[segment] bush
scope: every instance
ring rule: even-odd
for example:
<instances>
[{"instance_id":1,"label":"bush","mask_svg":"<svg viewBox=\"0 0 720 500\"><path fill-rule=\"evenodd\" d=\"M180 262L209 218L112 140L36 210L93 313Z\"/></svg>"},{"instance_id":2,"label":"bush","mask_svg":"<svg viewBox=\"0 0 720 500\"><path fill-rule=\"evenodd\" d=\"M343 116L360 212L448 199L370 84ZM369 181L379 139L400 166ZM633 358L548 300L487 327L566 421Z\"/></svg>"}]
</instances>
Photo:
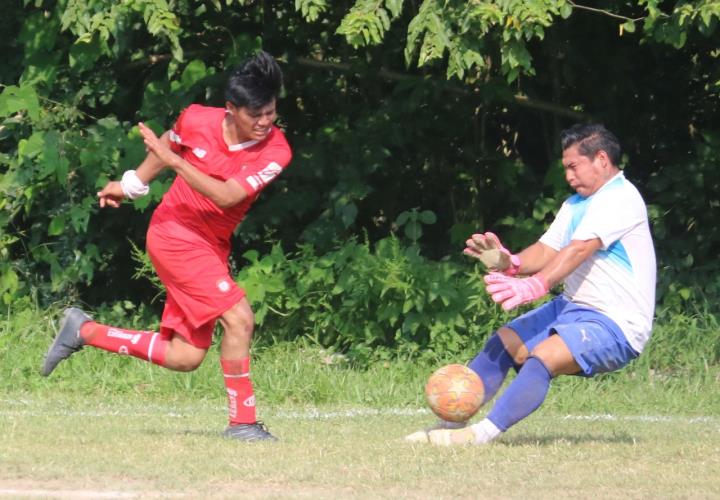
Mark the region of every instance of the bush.
<instances>
[{"instance_id":1,"label":"bush","mask_svg":"<svg viewBox=\"0 0 720 500\"><path fill-rule=\"evenodd\" d=\"M373 244L351 240L323 255L318 256L311 245L301 245L295 253L286 254L278 244L265 256L251 250L243 256L251 263L241 269L237 281L246 290L256 316L258 342L286 340L308 337L319 345L348 353L353 360L362 364L393 355L402 357L445 356L452 353L469 355L481 347L486 337L508 318L490 300L484 290L481 269L469 263L459 263L448 259L438 262L421 257L415 245L405 246L396 238L388 237Z\"/></svg>"}]
</instances>

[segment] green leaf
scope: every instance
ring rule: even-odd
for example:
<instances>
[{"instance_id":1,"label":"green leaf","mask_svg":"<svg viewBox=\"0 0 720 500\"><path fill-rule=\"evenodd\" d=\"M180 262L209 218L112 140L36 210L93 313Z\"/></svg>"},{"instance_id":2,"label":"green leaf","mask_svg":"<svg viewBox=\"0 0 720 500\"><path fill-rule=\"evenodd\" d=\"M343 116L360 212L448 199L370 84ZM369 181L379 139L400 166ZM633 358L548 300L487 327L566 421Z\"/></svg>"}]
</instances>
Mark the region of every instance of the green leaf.
<instances>
[{"instance_id":1,"label":"green leaf","mask_svg":"<svg viewBox=\"0 0 720 500\"><path fill-rule=\"evenodd\" d=\"M564 19L566 19L570 17L573 9L571 4L569 3L565 3L560 7L559 12L560 16Z\"/></svg>"},{"instance_id":2,"label":"green leaf","mask_svg":"<svg viewBox=\"0 0 720 500\"><path fill-rule=\"evenodd\" d=\"M423 224L434 224L437 220L435 213L429 210L426 210L419 213L418 218Z\"/></svg>"},{"instance_id":3,"label":"green leaf","mask_svg":"<svg viewBox=\"0 0 720 500\"><path fill-rule=\"evenodd\" d=\"M411 221L404 225L404 233L410 240L415 241L419 240L422 235L422 229L421 224L415 221Z\"/></svg>"},{"instance_id":4,"label":"green leaf","mask_svg":"<svg viewBox=\"0 0 720 500\"><path fill-rule=\"evenodd\" d=\"M342 223L345 228L349 227L355 222L358 211L357 207L354 203L350 203L341 207L340 214Z\"/></svg>"},{"instance_id":5,"label":"green leaf","mask_svg":"<svg viewBox=\"0 0 720 500\"><path fill-rule=\"evenodd\" d=\"M65 215L60 215L52 218L49 225L48 230L48 235L52 236L56 236L62 234L65 229L66 223L65 219Z\"/></svg>"},{"instance_id":6,"label":"green leaf","mask_svg":"<svg viewBox=\"0 0 720 500\"><path fill-rule=\"evenodd\" d=\"M623 31L630 33L634 33L636 29L635 22L631 20L629 20L622 24L620 29L620 33L622 36Z\"/></svg>"},{"instance_id":7,"label":"green leaf","mask_svg":"<svg viewBox=\"0 0 720 500\"><path fill-rule=\"evenodd\" d=\"M5 269L0 275L0 290L4 292L13 292L18 289L19 281L17 274L11 269Z\"/></svg>"},{"instance_id":8,"label":"green leaf","mask_svg":"<svg viewBox=\"0 0 720 500\"><path fill-rule=\"evenodd\" d=\"M9 116L20 111L27 111L31 120L37 120L39 117L39 111L40 109L38 97L34 88L32 85L23 85L19 87L11 85L6 87L0 95L0 117Z\"/></svg>"},{"instance_id":9,"label":"green leaf","mask_svg":"<svg viewBox=\"0 0 720 500\"><path fill-rule=\"evenodd\" d=\"M411 215L409 211L404 211L400 213L396 219L395 224L399 226L404 226L409 219Z\"/></svg>"},{"instance_id":10,"label":"green leaf","mask_svg":"<svg viewBox=\"0 0 720 500\"><path fill-rule=\"evenodd\" d=\"M102 48L99 42L91 36L93 35L88 32L87 36L77 39L75 43L71 46L69 54L69 61L70 67L77 71L85 71L91 69L102 55Z\"/></svg>"},{"instance_id":11,"label":"green leaf","mask_svg":"<svg viewBox=\"0 0 720 500\"><path fill-rule=\"evenodd\" d=\"M18 159L30 159L35 157L42 153L44 146L44 133L40 132L35 132L27 139L21 139L18 144Z\"/></svg>"},{"instance_id":12,"label":"green leaf","mask_svg":"<svg viewBox=\"0 0 720 500\"><path fill-rule=\"evenodd\" d=\"M193 85L207 76L208 72L207 68L204 62L200 60L194 60L189 62L183 71L180 81L183 89L188 91Z\"/></svg>"},{"instance_id":13,"label":"green leaf","mask_svg":"<svg viewBox=\"0 0 720 500\"><path fill-rule=\"evenodd\" d=\"M39 178L44 178L56 173L60 165L60 160L58 148L58 143L59 135L57 131L51 130L44 134L43 149L40 161L41 165L40 164Z\"/></svg>"}]
</instances>

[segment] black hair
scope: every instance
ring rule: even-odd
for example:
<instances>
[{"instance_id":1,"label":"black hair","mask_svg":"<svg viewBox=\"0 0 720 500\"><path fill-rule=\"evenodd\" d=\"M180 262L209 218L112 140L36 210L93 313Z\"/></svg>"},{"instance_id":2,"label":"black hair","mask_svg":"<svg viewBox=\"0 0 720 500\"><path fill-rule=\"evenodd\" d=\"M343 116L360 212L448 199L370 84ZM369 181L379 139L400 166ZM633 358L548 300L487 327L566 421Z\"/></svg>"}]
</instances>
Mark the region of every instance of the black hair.
<instances>
[{"instance_id":1,"label":"black hair","mask_svg":"<svg viewBox=\"0 0 720 500\"><path fill-rule=\"evenodd\" d=\"M268 104L279 96L282 85L282 72L277 62L271 55L264 51L259 51L257 54L240 64L232 73L228 79L225 90L225 99L238 107L245 107L249 109L258 109Z\"/></svg>"},{"instance_id":2,"label":"black hair","mask_svg":"<svg viewBox=\"0 0 720 500\"><path fill-rule=\"evenodd\" d=\"M560 132L561 147L563 151L577 144L579 153L586 157L593 158L600 150L605 151L614 166L619 166L621 159L621 148L617 137L610 131L601 124L577 124Z\"/></svg>"}]
</instances>

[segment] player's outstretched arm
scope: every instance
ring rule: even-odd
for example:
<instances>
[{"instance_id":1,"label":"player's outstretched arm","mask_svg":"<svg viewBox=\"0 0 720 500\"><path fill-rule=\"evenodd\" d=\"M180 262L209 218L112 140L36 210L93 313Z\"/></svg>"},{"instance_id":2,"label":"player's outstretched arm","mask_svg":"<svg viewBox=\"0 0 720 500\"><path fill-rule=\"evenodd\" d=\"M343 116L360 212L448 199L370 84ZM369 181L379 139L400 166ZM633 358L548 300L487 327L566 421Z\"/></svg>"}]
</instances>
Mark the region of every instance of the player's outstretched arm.
<instances>
[{"instance_id":1,"label":"player's outstretched arm","mask_svg":"<svg viewBox=\"0 0 720 500\"><path fill-rule=\"evenodd\" d=\"M166 163L154 153L150 151L146 157L136 170L126 172L123 176L123 181L110 181L97 194L101 208L107 207L118 208L124 198L128 198L133 199L148 193L148 184L166 167ZM165 132L158 140L161 144L165 144L169 149L169 133Z\"/></svg>"},{"instance_id":2,"label":"player's outstretched arm","mask_svg":"<svg viewBox=\"0 0 720 500\"><path fill-rule=\"evenodd\" d=\"M135 172L138 178L146 185L148 184L161 173L163 169L169 165L167 158L163 158L159 156L153 151L148 148L148 154L141 164L137 168ZM166 131L157 139L159 143L169 150L173 154L170 148L170 140L169 138L170 132Z\"/></svg>"},{"instance_id":3,"label":"player's outstretched arm","mask_svg":"<svg viewBox=\"0 0 720 500\"><path fill-rule=\"evenodd\" d=\"M535 301L547 294L550 288L561 281L603 245L599 237L588 241L575 240L554 255L544 267L530 277L520 279L498 273L491 273L485 276L486 290L491 296L494 302L502 305L503 309L510 310L520 305ZM541 247L534 250L541 251Z\"/></svg>"},{"instance_id":4,"label":"player's outstretched arm","mask_svg":"<svg viewBox=\"0 0 720 500\"><path fill-rule=\"evenodd\" d=\"M125 196L119 181L109 181L102 190L97 193L99 199L99 203L101 208L107 207L118 208Z\"/></svg>"},{"instance_id":5,"label":"player's outstretched arm","mask_svg":"<svg viewBox=\"0 0 720 500\"><path fill-rule=\"evenodd\" d=\"M517 254L513 254L503 246L498 237L489 231L483 234L473 234L466 242L466 247L463 253L479 260L492 272L499 272L508 276L533 274L544 268L558 252L538 241Z\"/></svg>"},{"instance_id":6,"label":"player's outstretched arm","mask_svg":"<svg viewBox=\"0 0 720 500\"><path fill-rule=\"evenodd\" d=\"M221 208L227 208L233 206L247 198L247 193L237 181L233 179L222 181L205 174L171 150L168 141L157 137L151 129L141 122L139 126L140 132L149 151L157 157L162 164L171 168L179 175L196 191L207 197Z\"/></svg>"}]
</instances>

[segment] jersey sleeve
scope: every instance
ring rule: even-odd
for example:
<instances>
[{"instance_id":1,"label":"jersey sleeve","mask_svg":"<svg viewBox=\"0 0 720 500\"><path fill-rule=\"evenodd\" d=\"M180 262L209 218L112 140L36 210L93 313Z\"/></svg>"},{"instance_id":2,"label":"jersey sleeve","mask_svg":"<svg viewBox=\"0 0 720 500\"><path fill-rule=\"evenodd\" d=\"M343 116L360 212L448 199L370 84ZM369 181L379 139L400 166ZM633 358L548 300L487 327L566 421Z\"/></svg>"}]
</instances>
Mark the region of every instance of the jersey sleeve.
<instances>
[{"instance_id":1,"label":"jersey sleeve","mask_svg":"<svg viewBox=\"0 0 720 500\"><path fill-rule=\"evenodd\" d=\"M182 136L183 138L183 132L187 129L188 116L193 113L193 109L197 105L191 105L183 110L172 127L169 134L171 151L179 154L183 147Z\"/></svg>"},{"instance_id":2,"label":"jersey sleeve","mask_svg":"<svg viewBox=\"0 0 720 500\"><path fill-rule=\"evenodd\" d=\"M541 236L540 241L542 243L557 251L561 250L567 244L566 237L567 228L570 223L571 213L568 201L564 202L550 226L545 233Z\"/></svg>"},{"instance_id":3,"label":"jersey sleeve","mask_svg":"<svg viewBox=\"0 0 720 500\"><path fill-rule=\"evenodd\" d=\"M280 136L267 146L258 156L250 162L244 165L240 172L233 177L243 188L247 192L248 196L255 196L270 183L289 165L292 155L290 148L284 137Z\"/></svg>"},{"instance_id":4,"label":"jersey sleeve","mask_svg":"<svg viewBox=\"0 0 720 500\"><path fill-rule=\"evenodd\" d=\"M625 191L622 197L611 197L609 193L604 193L589 206L586 214L571 236L575 240L587 240L598 238L602 241L602 249L605 250L640 224L643 224L646 219L646 213L643 201L638 197L632 196L632 192Z\"/></svg>"}]
</instances>

